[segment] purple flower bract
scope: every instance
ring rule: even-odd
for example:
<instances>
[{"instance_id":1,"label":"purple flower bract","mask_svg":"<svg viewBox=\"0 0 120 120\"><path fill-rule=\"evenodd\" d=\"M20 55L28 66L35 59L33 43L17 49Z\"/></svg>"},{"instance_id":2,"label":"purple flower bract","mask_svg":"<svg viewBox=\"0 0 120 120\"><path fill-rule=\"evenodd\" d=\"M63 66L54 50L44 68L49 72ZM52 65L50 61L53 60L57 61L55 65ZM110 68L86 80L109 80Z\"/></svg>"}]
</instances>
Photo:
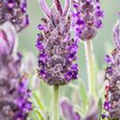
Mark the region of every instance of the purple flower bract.
<instances>
[{"instance_id":1,"label":"purple flower bract","mask_svg":"<svg viewBox=\"0 0 120 120\"><path fill-rule=\"evenodd\" d=\"M78 49L77 41L72 38L71 35L71 18L68 14L69 6L69 0L66 0L65 8L63 10L59 1L60 0L55 0L52 5L51 9L49 9L44 1L45 0L40 0L41 7L46 16L46 18L42 18L43 24L38 25L39 30L41 31L40 34L38 34L37 44L36 45L39 51L38 62L39 69L38 70L38 74L40 78L44 80L44 82L49 84L50 85L63 85L68 83L72 80L77 79L78 73L78 65L72 62L76 60L77 49Z\"/></svg>"},{"instance_id":2,"label":"purple flower bract","mask_svg":"<svg viewBox=\"0 0 120 120\"><path fill-rule=\"evenodd\" d=\"M120 21L118 21L113 32L114 40L114 42L116 46L116 48L115 48L110 56L107 55L106 60L109 64L109 65L106 69L106 74L105 78L108 82L108 84L106 88L107 88L106 91L106 96L107 94L106 100L104 104L104 108L108 113L109 115L108 116L109 118L117 120L120 119Z\"/></svg>"}]
</instances>

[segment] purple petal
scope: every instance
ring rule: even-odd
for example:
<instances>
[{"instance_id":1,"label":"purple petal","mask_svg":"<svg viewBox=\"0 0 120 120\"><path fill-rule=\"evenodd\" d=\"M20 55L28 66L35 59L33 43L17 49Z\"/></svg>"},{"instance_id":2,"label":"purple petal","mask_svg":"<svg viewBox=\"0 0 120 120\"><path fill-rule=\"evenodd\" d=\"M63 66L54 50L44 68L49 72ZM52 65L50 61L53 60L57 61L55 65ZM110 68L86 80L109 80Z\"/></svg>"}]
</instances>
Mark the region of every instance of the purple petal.
<instances>
[{"instance_id":1,"label":"purple petal","mask_svg":"<svg viewBox=\"0 0 120 120\"><path fill-rule=\"evenodd\" d=\"M109 111L111 109L111 105L110 101L105 101L104 105L104 109L107 111Z\"/></svg>"},{"instance_id":2,"label":"purple petal","mask_svg":"<svg viewBox=\"0 0 120 120\"><path fill-rule=\"evenodd\" d=\"M58 0L54 0L54 2L57 8L60 13L61 15L63 11L62 12L62 7L60 1Z\"/></svg>"},{"instance_id":3,"label":"purple petal","mask_svg":"<svg viewBox=\"0 0 120 120\"><path fill-rule=\"evenodd\" d=\"M108 55L105 56L105 61L109 63L113 62L112 61L110 56Z\"/></svg>"},{"instance_id":4,"label":"purple petal","mask_svg":"<svg viewBox=\"0 0 120 120\"><path fill-rule=\"evenodd\" d=\"M114 41L117 48L120 49L120 21L116 21L118 22L116 23L115 28L113 32Z\"/></svg>"},{"instance_id":5,"label":"purple petal","mask_svg":"<svg viewBox=\"0 0 120 120\"><path fill-rule=\"evenodd\" d=\"M26 0L22 0L21 5L21 9L24 14L27 10L27 4Z\"/></svg>"},{"instance_id":6,"label":"purple petal","mask_svg":"<svg viewBox=\"0 0 120 120\"><path fill-rule=\"evenodd\" d=\"M41 7L44 13L50 18L51 17L50 10L45 1L46 0L39 0L40 4Z\"/></svg>"},{"instance_id":7,"label":"purple petal","mask_svg":"<svg viewBox=\"0 0 120 120\"><path fill-rule=\"evenodd\" d=\"M70 5L70 0L65 0L65 6L63 12L63 16L66 16L68 12Z\"/></svg>"},{"instance_id":8,"label":"purple petal","mask_svg":"<svg viewBox=\"0 0 120 120\"><path fill-rule=\"evenodd\" d=\"M55 4L52 4L52 7L50 8L51 18L53 25L56 26L57 24L58 23L59 23L60 14Z\"/></svg>"},{"instance_id":9,"label":"purple petal","mask_svg":"<svg viewBox=\"0 0 120 120\"><path fill-rule=\"evenodd\" d=\"M73 107L67 100L63 100L61 103L61 107L63 116L67 119L65 120L80 120L80 118L79 114L77 114L73 111Z\"/></svg>"},{"instance_id":10,"label":"purple petal","mask_svg":"<svg viewBox=\"0 0 120 120\"><path fill-rule=\"evenodd\" d=\"M108 115L103 114L101 115L102 119L109 118Z\"/></svg>"}]
</instances>

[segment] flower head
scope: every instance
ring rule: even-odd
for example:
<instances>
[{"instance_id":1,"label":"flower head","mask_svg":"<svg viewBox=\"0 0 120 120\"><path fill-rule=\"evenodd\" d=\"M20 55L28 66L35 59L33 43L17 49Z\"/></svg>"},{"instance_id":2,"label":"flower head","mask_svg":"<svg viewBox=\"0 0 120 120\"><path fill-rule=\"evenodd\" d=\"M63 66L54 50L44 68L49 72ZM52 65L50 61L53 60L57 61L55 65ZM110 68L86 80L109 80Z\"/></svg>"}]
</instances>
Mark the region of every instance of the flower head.
<instances>
[{"instance_id":1,"label":"flower head","mask_svg":"<svg viewBox=\"0 0 120 120\"><path fill-rule=\"evenodd\" d=\"M70 27L71 29L71 18L68 14L69 6L69 0L66 0L65 8L63 9L61 5L59 0L54 0L51 8L49 9L44 0L40 0L40 4L43 11L46 16L46 18L42 18L43 24L40 24L38 27L41 32L38 35L37 43L36 45L40 53L39 52L38 61L39 68L38 73L40 78L44 80L44 82L45 82L51 85L62 85L66 84L72 80L77 78L78 72L78 68L77 64L73 64L73 61L76 60L76 55L78 46L77 45L77 41L71 38Z\"/></svg>"},{"instance_id":2,"label":"flower head","mask_svg":"<svg viewBox=\"0 0 120 120\"><path fill-rule=\"evenodd\" d=\"M29 23L28 16L26 13L27 9L27 4L26 2L28 1L24 0L0 0L0 25L1 25L7 21L10 21L16 28L16 29L18 32L22 30L22 29L27 27Z\"/></svg>"},{"instance_id":3,"label":"flower head","mask_svg":"<svg viewBox=\"0 0 120 120\"><path fill-rule=\"evenodd\" d=\"M99 0L72 0L73 2L74 11L73 12L73 26L75 30L76 36L82 40L88 40L92 39L96 36L97 32L98 29L102 27L102 19L104 15L103 16L103 11L101 9L100 5Z\"/></svg>"},{"instance_id":4,"label":"flower head","mask_svg":"<svg viewBox=\"0 0 120 120\"><path fill-rule=\"evenodd\" d=\"M106 111L107 111L109 115L107 116L110 117L112 119L120 119L120 21L118 21L113 32L114 40L116 47L112 53L111 56L106 55L108 56L106 58L109 65L106 70L106 74L105 79L107 80L106 91L106 96L105 94L106 100L104 104L104 107Z\"/></svg>"},{"instance_id":5,"label":"flower head","mask_svg":"<svg viewBox=\"0 0 120 120\"><path fill-rule=\"evenodd\" d=\"M23 72L21 68L22 68L22 64L21 59L22 61L22 55L19 53L16 54L16 51L13 55L13 51L16 43L17 42L15 29L12 25L12 24L5 22L7 23L4 23L3 27L0 26L0 28L2 28L4 29L0 29L0 33L1 31L2 33L0 37L0 119L3 120L27 120L28 114L32 107L31 106L31 102L29 102L30 92L30 91L27 87L27 78L26 73Z\"/></svg>"}]
</instances>

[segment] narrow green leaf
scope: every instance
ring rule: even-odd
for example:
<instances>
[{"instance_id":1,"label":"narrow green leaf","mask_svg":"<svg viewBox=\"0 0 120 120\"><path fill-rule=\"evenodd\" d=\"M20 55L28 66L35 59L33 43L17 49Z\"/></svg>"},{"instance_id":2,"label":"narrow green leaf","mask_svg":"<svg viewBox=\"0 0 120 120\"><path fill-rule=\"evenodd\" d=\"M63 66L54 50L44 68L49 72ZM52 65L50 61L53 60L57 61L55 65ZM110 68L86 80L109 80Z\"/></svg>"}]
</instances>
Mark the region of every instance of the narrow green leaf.
<instances>
[{"instance_id":1,"label":"narrow green leaf","mask_svg":"<svg viewBox=\"0 0 120 120\"><path fill-rule=\"evenodd\" d=\"M79 82L79 88L80 92L81 100L84 105L85 111L87 109L88 103L88 98L87 91L84 84L83 84L82 80L78 80Z\"/></svg>"},{"instance_id":2,"label":"narrow green leaf","mask_svg":"<svg viewBox=\"0 0 120 120\"><path fill-rule=\"evenodd\" d=\"M99 116L99 120L101 120L102 108L102 99L100 98L98 102L98 106L100 114Z\"/></svg>"},{"instance_id":3,"label":"narrow green leaf","mask_svg":"<svg viewBox=\"0 0 120 120\"><path fill-rule=\"evenodd\" d=\"M34 109L35 114L36 113L39 120L45 120L43 117L42 112L41 114L40 110L36 109Z\"/></svg>"},{"instance_id":4,"label":"narrow green leaf","mask_svg":"<svg viewBox=\"0 0 120 120\"><path fill-rule=\"evenodd\" d=\"M40 110L44 110L44 108L40 99L40 96L39 98L36 92L33 92L33 96L38 105L40 109Z\"/></svg>"}]
</instances>

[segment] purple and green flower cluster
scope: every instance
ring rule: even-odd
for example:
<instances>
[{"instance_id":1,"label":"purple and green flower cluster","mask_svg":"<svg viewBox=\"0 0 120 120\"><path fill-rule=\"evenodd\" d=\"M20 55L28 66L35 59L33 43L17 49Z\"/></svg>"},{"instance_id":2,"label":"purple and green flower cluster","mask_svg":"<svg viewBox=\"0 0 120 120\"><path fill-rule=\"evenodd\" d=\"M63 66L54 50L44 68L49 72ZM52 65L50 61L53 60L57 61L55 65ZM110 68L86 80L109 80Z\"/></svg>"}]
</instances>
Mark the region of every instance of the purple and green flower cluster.
<instances>
[{"instance_id":1,"label":"purple and green flower cluster","mask_svg":"<svg viewBox=\"0 0 120 120\"><path fill-rule=\"evenodd\" d=\"M72 62L76 60L77 48L78 50L77 40L73 39L71 33L71 17L68 12L69 8L70 2L69 0L66 0L65 8L63 10L59 0L55 0L52 5L51 9L50 10L44 1L45 0L40 0L40 5L46 16L45 18L42 18L43 24L40 24L38 27L40 31L40 34L38 34L37 44L36 45L40 53L39 52L38 61L38 67L39 65L38 73L39 77L44 80L44 82L49 84L52 85L63 85L68 83L72 80L77 79L78 73L78 65Z\"/></svg>"},{"instance_id":2,"label":"purple and green flower cluster","mask_svg":"<svg viewBox=\"0 0 120 120\"><path fill-rule=\"evenodd\" d=\"M98 29L102 27L102 19L104 15L104 13L101 9L99 0L72 0L74 9L72 13L73 15L73 25L75 32L75 34L79 40L79 38L82 40L90 40L94 38L96 36Z\"/></svg>"},{"instance_id":3,"label":"purple and green flower cluster","mask_svg":"<svg viewBox=\"0 0 120 120\"><path fill-rule=\"evenodd\" d=\"M108 55L106 56L106 60L109 64L109 65L106 70L106 74L105 79L107 80L106 91L106 96L105 94L106 100L104 104L104 108L108 113L108 115L102 115L103 117L107 117L112 119L119 120L120 116L120 21L118 21L113 32L114 41L116 46L116 48L115 48L110 56Z\"/></svg>"},{"instance_id":4,"label":"purple and green flower cluster","mask_svg":"<svg viewBox=\"0 0 120 120\"><path fill-rule=\"evenodd\" d=\"M120 120L120 19L117 23L113 32L113 36L116 47L111 54L106 56L106 60L109 64L105 71L105 79L107 82L105 89L104 113L101 116L102 108L102 98L99 94L101 93L96 94L99 90L96 81L94 83L94 58L92 46L92 41L88 41L94 39L97 34L98 30L102 27L102 20L104 16L104 13L101 8L99 0L65 0L64 8L59 0L53 0L51 8L49 8L45 0L39 0L40 6L45 16L45 17L41 19L42 23L38 25L39 32L37 38L36 46L39 52L38 59L38 67L37 72L39 78L49 85L54 85L54 95L53 116L54 120L58 120L59 118L58 108L59 96L59 85L66 85L70 82L78 78L78 65L76 62L77 58L78 46L79 38L87 43L84 49L88 49L87 54L88 59L86 60L88 71L88 78L90 78L88 82L90 87L97 86L93 91L89 88L87 93L86 89L83 84L79 82L79 85L75 84L70 84L72 88L75 88L76 99L75 102L78 101L85 103L85 104L80 105L84 108L76 110L72 104L67 100L63 100L60 105L61 105L61 110L63 117L67 120L100 120L101 118L111 120ZM30 111L33 110L33 106L30 100L31 96L31 91L28 87L28 76L27 71L23 70L24 66L22 62L22 53L17 52L18 38L18 33L29 25L29 21L27 11L27 0L0 0L0 120L30 120L29 115ZM42 103L36 94L32 96L38 104L34 103L36 108L37 104L39 107L34 109L33 114L39 115L37 117L43 120L46 120L50 113L47 114L42 105ZM70 13L71 1L73 6L72 14ZM77 96L79 92L82 94L80 98ZM92 102L88 99L88 96L92 98ZM83 102L82 97L87 99ZM72 28L74 28L75 34L73 33ZM90 102L92 103L89 108L89 106ZM96 97L99 95L100 99ZM94 90L96 91L94 95ZM80 113L82 111L83 115ZM75 106L79 108L81 107Z\"/></svg>"},{"instance_id":5,"label":"purple and green flower cluster","mask_svg":"<svg viewBox=\"0 0 120 120\"><path fill-rule=\"evenodd\" d=\"M19 32L14 28L20 26L21 22L20 24L16 23L19 21L17 19L19 19L15 16L10 16L10 17L10 19L5 18L8 17L9 17L8 15L11 14L11 15L14 14L15 13L11 13L14 12L16 13L18 8L17 8L20 3L20 1L8 1L4 0L6 1L0 1L0 11L1 9L0 14L5 14L6 15L3 15L4 18L1 18L0 19L0 120L27 120L29 112L32 110L32 104L29 100L31 92L28 88L27 86L28 84L27 73L25 73L22 69L23 64L22 63L22 56L21 54L16 52L17 48L18 38L17 32ZM13 18L11 17L15 18L17 21L15 24L9 20ZM4 9L3 6L6 7L11 7L10 10L8 10L9 13L7 13L7 9L8 8ZM2 17L1 15L0 16L1 17Z\"/></svg>"}]
</instances>

